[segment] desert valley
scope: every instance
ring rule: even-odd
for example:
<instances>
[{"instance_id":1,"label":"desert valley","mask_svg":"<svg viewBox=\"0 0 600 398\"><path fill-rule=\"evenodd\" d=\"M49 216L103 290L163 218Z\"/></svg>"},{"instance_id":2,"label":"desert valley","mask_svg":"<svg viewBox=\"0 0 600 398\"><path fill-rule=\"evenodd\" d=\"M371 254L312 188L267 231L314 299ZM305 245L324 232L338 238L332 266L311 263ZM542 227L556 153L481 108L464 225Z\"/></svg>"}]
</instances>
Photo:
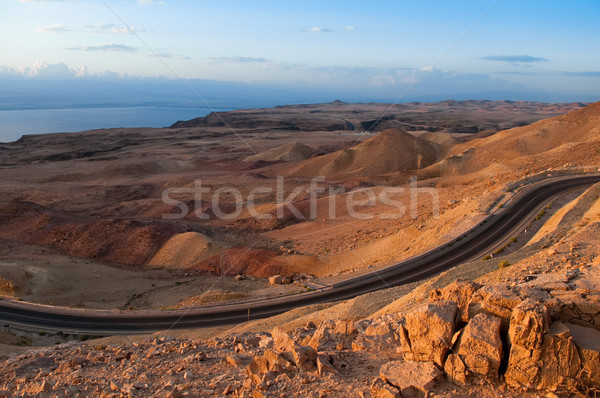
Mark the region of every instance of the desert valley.
<instances>
[{"instance_id":1,"label":"desert valley","mask_svg":"<svg viewBox=\"0 0 600 398\"><path fill-rule=\"evenodd\" d=\"M11 320L8 309L0 314L5 325L0 334L0 396L222 396L253 397L304 396L423 397L497 396L514 397L598 396L600 389L600 187L600 103L544 103L520 101L450 101L393 104L333 102L213 113L164 128L125 128L24 136L16 142L0 144L0 179L3 189L0 205L0 305L25 305L117 317L162 313L184 314L225 305L240 306L314 294L389 272L389 267L424 253L467 246L489 220L517 211L519 197L551 180L557 186L585 175L592 182L540 196L526 216L487 246L460 258L453 265L397 284L301 306L269 316L249 312L246 322L215 322L212 327L192 328L173 322L156 333L98 332L33 326Z\"/></svg>"}]
</instances>

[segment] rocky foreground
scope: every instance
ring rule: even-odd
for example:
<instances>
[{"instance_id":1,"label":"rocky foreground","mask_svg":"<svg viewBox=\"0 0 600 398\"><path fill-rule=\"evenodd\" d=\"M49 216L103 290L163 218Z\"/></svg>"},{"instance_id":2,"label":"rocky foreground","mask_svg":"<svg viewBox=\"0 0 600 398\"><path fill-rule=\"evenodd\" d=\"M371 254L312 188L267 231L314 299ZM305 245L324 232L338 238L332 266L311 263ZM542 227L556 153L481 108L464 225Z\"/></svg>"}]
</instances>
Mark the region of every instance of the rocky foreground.
<instances>
[{"instance_id":1,"label":"rocky foreground","mask_svg":"<svg viewBox=\"0 0 600 398\"><path fill-rule=\"evenodd\" d=\"M117 345L82 343L47 348L3 359L0 377L0 397L27 396L58 397L99 396L103 397L140 396L176 397L185 396L280 397L296 396L315 397L358 395L366 397L485 396L600 396L600 289L597 281L600 265L577 265L569 260L552 272L521 277L517 280L485 285L471 281L459 280L441 289L431 290L429 300L403 313L381 315L370 319L350 320L328 320L317 325L311 322L290 332L277 328L265 333L244 333L206 340L158 338Z\"/></svg>"}]
</instances>

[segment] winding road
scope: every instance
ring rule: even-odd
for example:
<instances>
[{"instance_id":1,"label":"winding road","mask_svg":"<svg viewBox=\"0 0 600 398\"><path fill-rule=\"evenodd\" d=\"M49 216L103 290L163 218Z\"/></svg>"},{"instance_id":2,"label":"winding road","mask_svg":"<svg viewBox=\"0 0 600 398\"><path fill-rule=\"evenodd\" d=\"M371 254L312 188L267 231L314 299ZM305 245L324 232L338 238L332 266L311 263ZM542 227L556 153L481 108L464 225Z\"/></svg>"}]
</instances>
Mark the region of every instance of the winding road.
<instances>
[{"instance_id":1,"label":"winding road","mask_svg":"<svg viewBox=\"0 0 600 398\"><path fill-rule=\"evenodd\" d=\"M420 255L382 269L336 283L319 290L291 295L246 302L183 310L123 312L67 308L41 305L4 299L0 301L0 324L46 330L98 335L146 333L162 330L197 328L239 323L249 320L273 316L301 306L347 299L373 291L425 279L446 270L489 253L501 246L526 228L544 206L560 195L590 186L600 181L600 174L592 173L548 178L522 188L501 208L487 217L479 224L451 242Z\"/></svg>"}]
</instances>

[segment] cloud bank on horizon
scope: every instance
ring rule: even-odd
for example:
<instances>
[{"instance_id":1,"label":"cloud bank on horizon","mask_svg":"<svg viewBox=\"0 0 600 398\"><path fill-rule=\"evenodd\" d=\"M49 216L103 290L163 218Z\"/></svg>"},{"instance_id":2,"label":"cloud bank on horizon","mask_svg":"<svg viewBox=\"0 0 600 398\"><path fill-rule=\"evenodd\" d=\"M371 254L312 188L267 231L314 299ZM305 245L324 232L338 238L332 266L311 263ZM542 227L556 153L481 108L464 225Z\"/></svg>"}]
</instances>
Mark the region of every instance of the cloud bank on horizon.
<instances>
[{"instance_id":1,"label":"cloud bank on horizon","mask_svg":"<svg viewBox=\"0 0 600 398\"><path fill-rule=\"evenodd\" d=\"M600 52L598 47L600 2L584 1L574 8L563 2L503 0L467 0L459 5L441 0L418 2L377 1L368 3L332 1L326 3L308 0L299 4L283 4L274 0L266 0L260 3L229 0L214 3L152 0L91 2L82 0L11 0L0 3L0 15L12 15L0 25L2 36L20 39L1 41L0 79L87 79L176 78L322 88L402 94L405 89L416 83L415 92L442 94L473 92L487 93L504 91L590 96L600 92Z\"/></svg>"}]
</instances>

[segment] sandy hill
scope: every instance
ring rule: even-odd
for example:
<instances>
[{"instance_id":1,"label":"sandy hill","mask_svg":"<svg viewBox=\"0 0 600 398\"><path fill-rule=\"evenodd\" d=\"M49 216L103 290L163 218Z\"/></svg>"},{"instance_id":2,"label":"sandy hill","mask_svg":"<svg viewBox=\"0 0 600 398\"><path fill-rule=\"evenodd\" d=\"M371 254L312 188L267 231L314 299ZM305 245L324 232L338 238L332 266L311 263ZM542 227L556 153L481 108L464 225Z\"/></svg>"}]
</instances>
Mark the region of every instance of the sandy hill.
<instances>
[{"instance_id":1,"label":"sandy hill","mask_svg":"<svg viewBox=\"0 0 600 398\"><path fill-rule=\"evenodd\" d=\"M600 101L581 109L570 112L562 116L542 120L527 126L518 127L503 131L489 137L477 139L455 146L441 162L432 166L427 170L439 175L473 173L490 167L499 171L508 168L518 170L518 169L537 170L564 164L579 165L597 164L600 159Z\"/></svg>"},{"instance_id":2,"label":"sandy hill","mask_svg":"<svg viewBox=\"0 0 600 398\"><path fill-rule=\"evenodd\" d=\"M220 250L220 246L214 244L210 238L202 234L195 232L187 232L174 235L165 243L148 263L150 265L154 265L172 267L188 266L197 262L202 261L210 257Z\"/></svg>"},{"instance_id":3,"label":"sandy hill","mask_svg":"<svg viewBox=\"0 0 600 398\"><path fill-rule=\"evenodd\" d=\"M308 159L312 154L313 150L306 145L298 142L291 142L293 143L286 144L248 157L244 159L245 162L266 161L296 161Z\"/></svg>"},{"instance_id":4,"label":"sandy hill","mask_svg":"<svg viewBox=\"0 0 600 398\"><path fill-rule=\"evenodd\" d=\"M423 133L418 133L414 135L421 139L433 142L449 149L458 144L462 142L450 134L446 133L438 132L425 132Z\"/></svg>"},{"instance_id":5,"label":"sandy hill","mask_svg":"<svg viewBox=\"0 0 600 398\"><path fill-rule=\"evenodd\" d=\"M321 176L330 177L351 175L356 176L363 176L378 175L407 170L414 170L426 167L435 162L444 151L441 145L415 137L402 130L388 129L369 139L351 148L306 160L290 171L289 175L302 176Z\"/></svg>"}]
</instances>

